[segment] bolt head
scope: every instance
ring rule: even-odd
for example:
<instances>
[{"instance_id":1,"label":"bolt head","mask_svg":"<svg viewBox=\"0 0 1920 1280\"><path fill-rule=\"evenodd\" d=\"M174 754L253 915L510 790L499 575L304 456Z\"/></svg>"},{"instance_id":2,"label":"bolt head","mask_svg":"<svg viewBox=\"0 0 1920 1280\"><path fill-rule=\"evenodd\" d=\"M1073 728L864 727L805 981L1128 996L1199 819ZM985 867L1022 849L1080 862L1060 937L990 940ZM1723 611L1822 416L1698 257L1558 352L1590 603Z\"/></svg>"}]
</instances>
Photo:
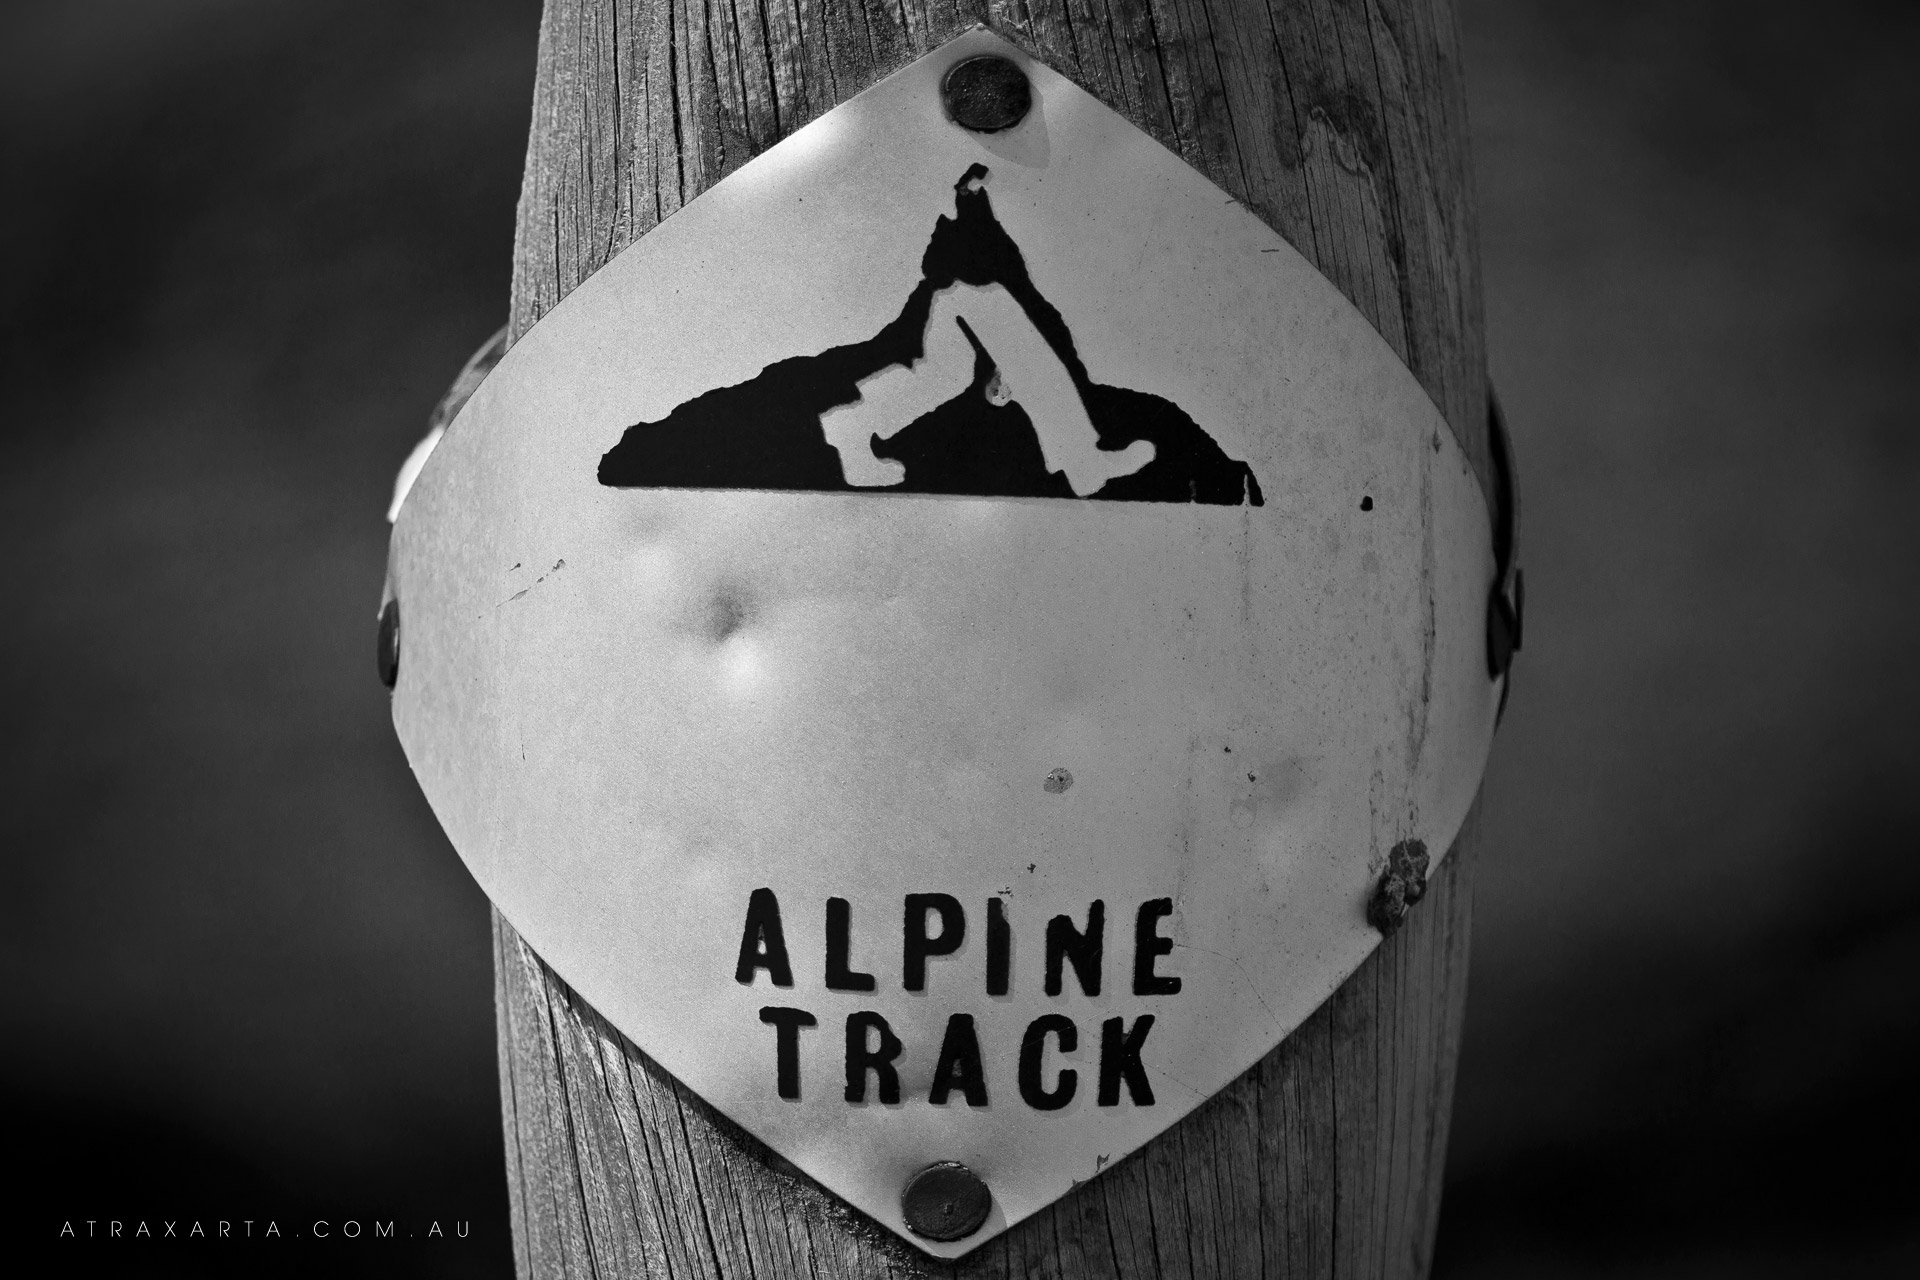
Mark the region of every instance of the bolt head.
<instances>
[{"instance_id":1,"label":"bolt head","mask_svg":"<svg viewBox=\"0 0 1920 1280\"><path fill-rule=\"evenodd\" d=\"M992 1205L991 1193L982 1179L962 1163L947 1161L934 1164L913 1175L904 1188L901 1201L903 1217L908 1228L920 1237L939 1242L957 1241L975 1233L986 1220Z\"/></svg>"},{"instance_id":2,"label":"bolt head","mask_svg":"<svg viewBox=\"0 0 1920 1280\"><path fill-rule=\"evenodd\" d=\"M1030 111L1032 100L1031 85L1024 71L1009 59L994 54L962 60L949 71L943 82L943 100L950 117L965 128L979 132L997 132L1018 125Z\"/></svg>"}]
</instances>

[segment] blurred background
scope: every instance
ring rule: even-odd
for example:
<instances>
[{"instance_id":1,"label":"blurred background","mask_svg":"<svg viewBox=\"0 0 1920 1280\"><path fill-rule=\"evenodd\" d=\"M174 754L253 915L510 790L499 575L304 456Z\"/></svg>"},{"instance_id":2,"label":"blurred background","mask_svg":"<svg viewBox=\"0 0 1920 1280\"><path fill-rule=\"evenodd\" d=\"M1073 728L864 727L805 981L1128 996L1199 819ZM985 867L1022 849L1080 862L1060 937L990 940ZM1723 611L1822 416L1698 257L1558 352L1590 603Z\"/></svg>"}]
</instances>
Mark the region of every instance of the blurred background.
<instances>
[{"instance_id":1,"label":"blurred background","mask_svg":"<svg viewBox=\"0 0 1920 1280\"><path fill-rule=\"evenodd\" d=\"M0 26L0 164L5 165L0 540L13 549L0 661L7 892L0 896L0 1078L33 1194L9 1204L14 1252L52 1238L61 1221L158 1219L398 1220L410 1275L511 1275L494 1053L487 905L439 833L396 746L372 658L391 479L448 379L504 318L538 4L92 0L8 9ZM1920 1275L1920 836L1920 249L1920 9L1901 3L1463 1L1494 373L1513 423L1523 490L1528 640L1489 778L1468 1017L1437 1270L1440 1277ZM247 1255L268 1274L364 1274L393 1258L341 1241ZM203 1274L205 1257L148 1249L137 1272Z\"/></svg>"}]
</instances>

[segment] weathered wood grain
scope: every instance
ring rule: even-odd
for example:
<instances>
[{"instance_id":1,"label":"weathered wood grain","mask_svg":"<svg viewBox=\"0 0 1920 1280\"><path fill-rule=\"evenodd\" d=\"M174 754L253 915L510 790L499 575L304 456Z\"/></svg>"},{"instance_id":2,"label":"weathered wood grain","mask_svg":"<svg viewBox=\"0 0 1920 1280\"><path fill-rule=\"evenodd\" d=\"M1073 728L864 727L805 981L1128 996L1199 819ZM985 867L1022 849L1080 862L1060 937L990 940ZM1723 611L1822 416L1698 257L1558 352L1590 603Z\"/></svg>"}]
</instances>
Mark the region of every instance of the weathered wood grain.
<instances>
[{"instance_id":1,"label":"weathered wood grain","mask_svg":"<svg viewBox=\"0 0 1920 1280\"><path fill-rule=\"evenodd\" d=\"M549 0L542 25L533 119L516 239L510 329L516 337L611 256L757 152L976 21L987 21L1169 146L1287 237L1367 315L1435 398L1490 493L1481 308L1458 35L1448 0L1000 0L992 4L863 0ZM843 1204L699 1100L599 1018L496 917L498 1026L515 1246L521 1276L822 1277L1339 1277L1423 1275L1433 1238L1465 987L1473 817L1405 925L1307 1023L1235 1083L1132 1157L953 1265L931 1261Z\"/></svg>"}]
</instances>

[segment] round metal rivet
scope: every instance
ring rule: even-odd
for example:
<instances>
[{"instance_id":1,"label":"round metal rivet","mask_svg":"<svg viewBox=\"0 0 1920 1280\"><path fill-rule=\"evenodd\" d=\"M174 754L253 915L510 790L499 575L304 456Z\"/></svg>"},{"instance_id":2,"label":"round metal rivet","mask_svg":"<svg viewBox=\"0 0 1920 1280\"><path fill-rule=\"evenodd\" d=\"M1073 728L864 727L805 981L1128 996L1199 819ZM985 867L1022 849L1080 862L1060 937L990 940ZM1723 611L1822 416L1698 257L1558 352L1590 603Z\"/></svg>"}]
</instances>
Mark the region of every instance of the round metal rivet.
<instances>
[{"instance_id":1,"label":"round metal rivet","mask_svg":"<svg viewBox=\"0 0 1920 1280\"><path fill-rule=\"evenodd\" d=\"M390 599L383 605L379 618L377 636L377 667L380 681L390 692L396 686L400 648L400 619L397 599Z\"/></svg>"},{"instance_id":2,"label":"round metal rivet","mask_svg":"<svg viewBox=\"0 0 1920 1280\"><path fill-rule=\"evenodd\" d=\"M986 1220L992 1204L991 1193L982 1179L963 1164L948 1161L934 1164L911 1177L903 1190L901 1203L904 1220L909 1229L923 1238L941 1242L960 1240L975 1233Z\"/></svg>"},{"instance_id":3,"label":"round metal rivet","mask_svg":"<svg viewBox=\"0 0 1920 1280\"><path fill-rule=\"evenodd\" d=\"M988 55L967 59L953 66L943 81L943 98L949 115L963 127L980 132L995 132L1016 126L1027 114L1032 104L1032 91L1027 76L1015 63L1004 57Z\"/></svg>"}]
</instances>

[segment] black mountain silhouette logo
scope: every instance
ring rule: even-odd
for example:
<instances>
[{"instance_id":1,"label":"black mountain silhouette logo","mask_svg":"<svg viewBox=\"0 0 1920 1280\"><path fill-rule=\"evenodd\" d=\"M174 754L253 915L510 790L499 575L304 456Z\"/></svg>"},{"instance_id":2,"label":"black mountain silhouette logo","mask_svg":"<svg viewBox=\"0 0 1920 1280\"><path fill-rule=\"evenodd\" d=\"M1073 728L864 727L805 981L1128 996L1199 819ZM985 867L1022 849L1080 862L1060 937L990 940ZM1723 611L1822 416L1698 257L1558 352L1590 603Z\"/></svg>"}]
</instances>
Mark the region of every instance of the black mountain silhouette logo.
<instances>
[{"instance_id":1,"label":"black mountain silhouette logo","mask_svg":"<svg viewBox=\"0 0 1920 1280\"><path fill-rule=\"evenodd\" d=\"M612 487L794 490L1071 498L1261 506L1262 489L1246 463L1232 458L1178 406L1159 396L1091 381L1062 315L1033 285L1019 248L998 222L982 185L987 169L975 163L956 184L956 217L939 216L922 260L922 275L897 317L870 339L776 362L746 382L709 391L683 403L661 420L633 425L599 463L598 481Z\"/></svg>"}]
</instances>

